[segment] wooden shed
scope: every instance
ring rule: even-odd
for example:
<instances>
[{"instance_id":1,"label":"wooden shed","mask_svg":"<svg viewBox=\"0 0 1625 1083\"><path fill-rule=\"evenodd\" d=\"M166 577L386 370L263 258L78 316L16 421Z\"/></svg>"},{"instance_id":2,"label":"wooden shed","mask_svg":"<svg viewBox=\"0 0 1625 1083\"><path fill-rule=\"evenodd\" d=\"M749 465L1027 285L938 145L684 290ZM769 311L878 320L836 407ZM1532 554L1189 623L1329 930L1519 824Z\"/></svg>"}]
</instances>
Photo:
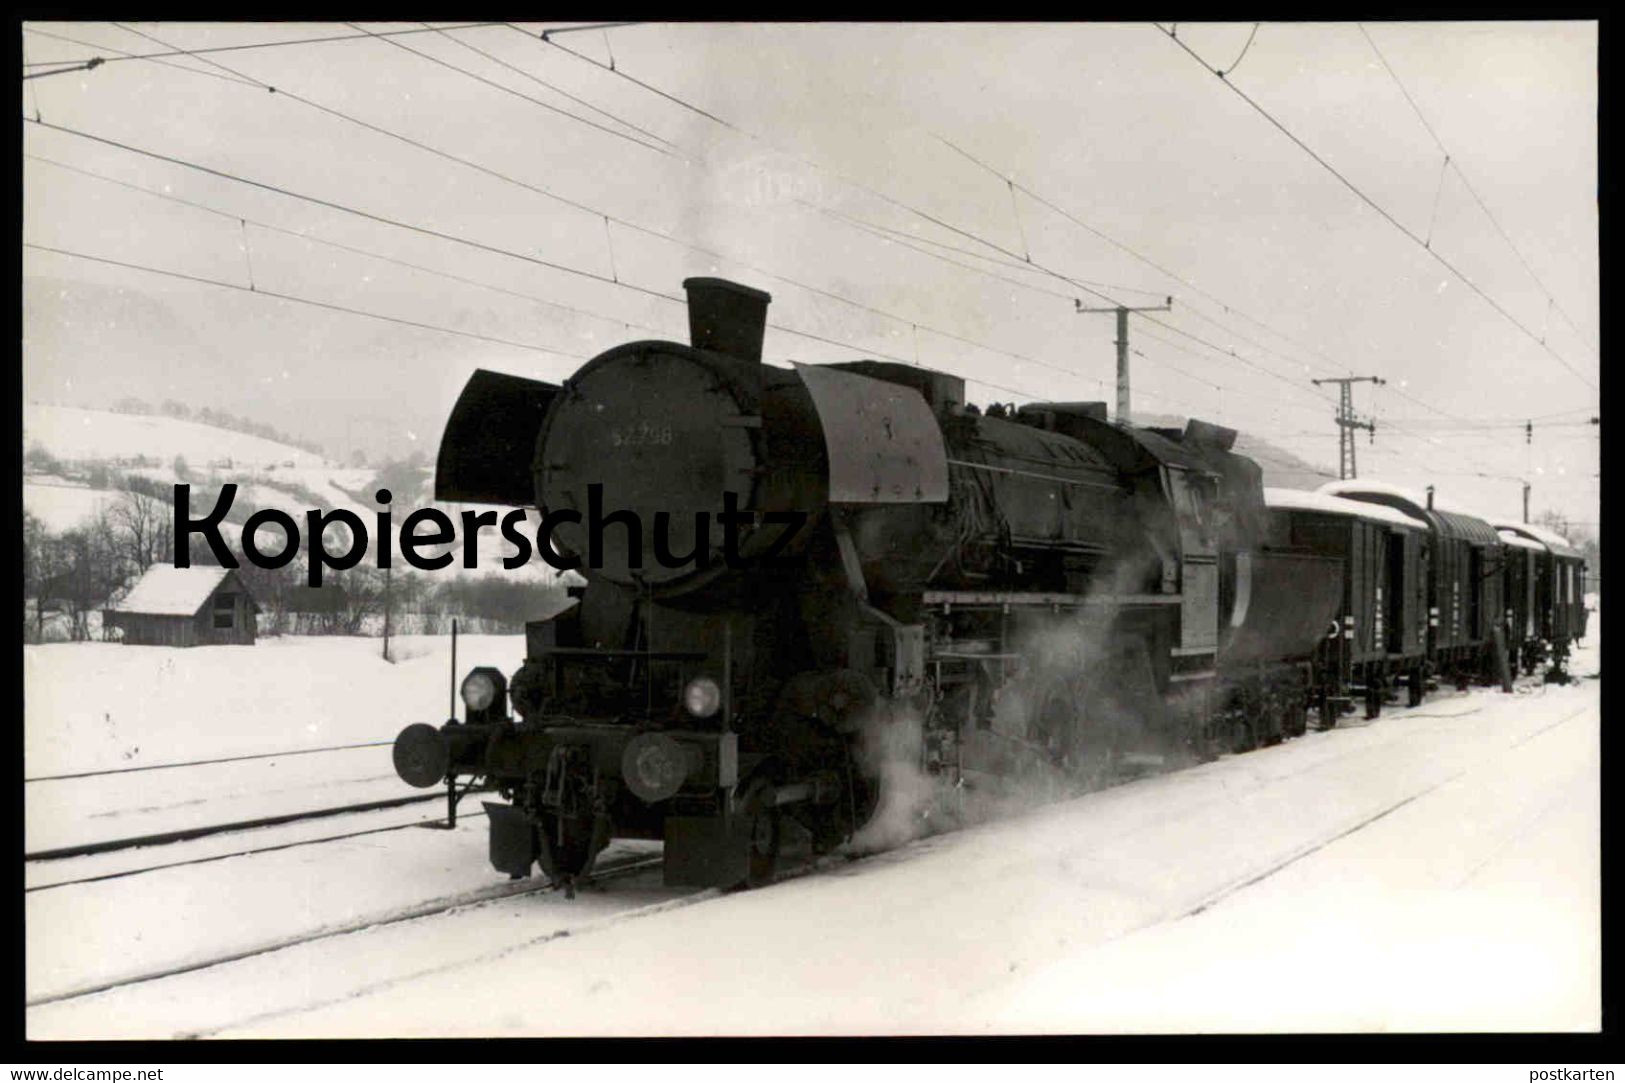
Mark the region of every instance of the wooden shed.
<instances>
[{"instance_id":1,"label":"wooden shed","mask_svg":"<svg viewBox=\"0 0 1625 1083\"><path fill-rule=\"evenodd\" d=\"M122 601L104 610L104 626L123 629L122 641L129 645L161 645L185 647L208 644L254 644L256 635L256 616L260 609L234 570L218 567L195 566L183 569L168 565L154 565L145 572Z\"/></svg>"}]
</instances>

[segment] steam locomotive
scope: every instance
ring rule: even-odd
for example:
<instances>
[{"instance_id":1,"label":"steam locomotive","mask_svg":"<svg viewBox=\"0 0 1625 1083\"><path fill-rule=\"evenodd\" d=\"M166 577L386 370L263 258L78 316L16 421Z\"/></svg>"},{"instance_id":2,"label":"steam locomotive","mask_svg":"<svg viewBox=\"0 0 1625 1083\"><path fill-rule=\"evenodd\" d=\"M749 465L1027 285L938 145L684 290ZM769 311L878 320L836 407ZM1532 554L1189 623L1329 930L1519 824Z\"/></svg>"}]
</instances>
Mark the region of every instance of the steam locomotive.
<instances>
[{"instance_id":1,"label":"steam locomotive","mask_svg":"<svg viewBox=\"0 0 1625 1083\"><path fill-rule=\"evenodd\" d=\"M785 853L828 851L875 814L885 756L901 754L948 786L1020 785L1039 776L1094 783L1139 762L1177 766L1304 732L1313 711L1328 726L1362 693L1371 714L1403 680L1416 698L1440 675L1489 674L1502 582L1501 537L1486 525L1463 538L1445 513L1383 507L1375 490L1323 495L1312 509L1267 500L1258 465L1234 451L1235 431L1193 419L1181 430L1108 424L1104 403L1048 402L980 409L965 402L963 379L918 367L872 361L781 367L762 362L768 294L717 278L686 279L691 344L639 340L600 353L560 386L481 370L472 377L450 415L437 459L436 499L563 511L547 545L584 565L572 607L526 627L526 661L512 676L477 666L460 685L465 718L406 727L393 747L397 773L416 787L447 786L452 805L478 781L502 798L487 803L492 866L517 878L539 866L552 880L572 885L612 837L662 839L666 883L728 887L766 883ZM682 539L692 522L692 560L647 562ZM1459 625L1435 619L1465 591L1474 601ZM1524 639L1583 632L1583 618L1557 630L1518 625ZM726 529L706 513L725 504L737 513Z\"/></svg>"}]
</instances>

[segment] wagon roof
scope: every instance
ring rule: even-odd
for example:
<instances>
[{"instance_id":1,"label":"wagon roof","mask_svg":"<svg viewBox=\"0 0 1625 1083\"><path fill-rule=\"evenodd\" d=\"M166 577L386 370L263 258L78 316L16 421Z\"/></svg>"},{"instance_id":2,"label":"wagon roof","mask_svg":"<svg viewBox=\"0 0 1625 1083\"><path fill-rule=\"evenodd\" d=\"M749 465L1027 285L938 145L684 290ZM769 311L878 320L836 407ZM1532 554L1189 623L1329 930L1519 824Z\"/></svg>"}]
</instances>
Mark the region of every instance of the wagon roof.
<instances>
[{"instance_id":1,"label":"wagon roof","mask_svg":"<svg viewBox=\"0 0 1625 1083\"><path fill-rule=\"evenodd\" d=\"M130 590L123 600L108 608L114 612L182 616L194 616L229 576L235 580L235 574L228 568L201 566L178 568L172 565L154 565L146 571Z\"/></svg>"},{"instance_id":2,"label":"wagon roof","mask_svg":"<svg viewBox=\"0 0 1625 1083\"><path fill-rule=\"evenodd\" d=\"M1530 524L1505 522L1498 522L1494 524L1503 534L1510 533L1535 541L1543 548L1548 549L1558 556L1581 559L1584 555L1565 537L1551 530Z\"/></svg>"},{"instance_id":3,"label":"wagon roof","mask_svg":"<svg viewBox=\"0 0 1625 1083\"><path fill-rule=\"evenodd\" d=\"M1547 551L1547 547L1539 542L1522 536L1510 529L1500 528L1498 533L1504 545L1543 553Z\"/></svg>"},{"instance_id":4,"label":"wagon roof","mask_svg":"<svg viewBox=\"0 0 1625 1083\"><path fill-rule=\"evenodd\" d=\"M1382 482L1350 479L1329 482L1321 486L1317 492L1351 499L1391 504L1411 516L1426 521L1442 536L1464 540L1477 545L1495 546L1500 544L1500 539L1494 528L1483 518L1459 509L1448 509L1436 500L1432 509L1428 508L1426 498L1411 490Z\"/></svg>"},{"instance_id":5,"label":"wagon roof","mask_svg":"<svg viewBox=\"0 0 1625 1083\"><path fill-rule=\"evenodd\" d=\"M1426 522L1384 505L1347 499L1321 492L1284 488L1266 487L1263 492L1268 507L1319 512L1332 515L1351 516L1425 531L1429 529Z\"/></svg>"}]
</instances>

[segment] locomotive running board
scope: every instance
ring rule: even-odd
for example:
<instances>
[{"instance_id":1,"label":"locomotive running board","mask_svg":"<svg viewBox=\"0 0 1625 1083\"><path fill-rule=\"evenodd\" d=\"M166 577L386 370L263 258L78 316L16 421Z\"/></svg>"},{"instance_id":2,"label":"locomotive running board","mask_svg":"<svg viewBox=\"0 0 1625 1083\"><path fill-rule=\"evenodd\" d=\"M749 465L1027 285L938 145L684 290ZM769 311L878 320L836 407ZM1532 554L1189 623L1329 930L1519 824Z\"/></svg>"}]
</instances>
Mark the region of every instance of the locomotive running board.
<instances>
[{"instance_id":1,"label":"locomotive running board","mask_svg":"<svg viewBox=\"0 0 1625 1083\"><path fill-rule=\"evenodd\" d=\"M435 500L527 507L535 505L535 493L532 470L536 441L546 411L561 389L556 385L481 369L470 376L447 421L438 452L434 492Z\"/></svg>"},{"instance_id":2,"label":"locomotive running board","mask_svg":"<svg viewBox=\"0 0 1625 1083\"><path fill-rule=\"evenodd\" d=\"M940 426L924 397L916 389L827 366L795 364L795 370L810 394L823 431L828 461L828 501L833 504L941 503L948 499L948 462Z\"/></svg>"},{"instance_id":3,"label":"locomotive running board","mask_svg":"<svg viewBox=\"0 0 1625 1083\"><path fill-rule=\"evenodd\" d=\"M973 607L1004 605L1025 607L1046 606L1061 608L1159 606L1180 605L1182 594L1099 594L1091 595L1043 592L953 591L923 591L922 603L926 605Z\"/></svg>"}]
</instances>

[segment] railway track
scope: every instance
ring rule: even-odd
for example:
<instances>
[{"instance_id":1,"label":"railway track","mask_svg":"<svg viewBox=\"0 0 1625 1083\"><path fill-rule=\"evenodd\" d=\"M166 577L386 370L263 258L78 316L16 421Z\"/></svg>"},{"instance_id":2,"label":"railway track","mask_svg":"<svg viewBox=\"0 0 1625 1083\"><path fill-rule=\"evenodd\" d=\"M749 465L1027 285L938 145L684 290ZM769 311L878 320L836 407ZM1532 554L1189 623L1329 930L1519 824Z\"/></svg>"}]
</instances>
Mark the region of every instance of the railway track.
<instances>
[{"instance_id":1,"label":"railway track","mask_svg":"<svg viewBox=\"0 0 1625 1083\"><path fill-rule=\"evenodd\" d=\"M375 741L341 745L289 750L277 752L252 754L159 764L143 765L40 776L23 779L25 784L56 782L155 771L294 757L321 753L338 752L392 745L392 741Z\"/></svg>"},{"instance_id":2,"label":"railway track","mask_svg":"<svg viewBox=\"0 0 1625 1083\"><path fill-rule=\"evenodd\" d=\"M436 793L427 795L419 794L305 811L285 813L213 825L206 825L43 850L24 854L25 862L48 861L101 854L139 847L163 845L222 834L348 814L381 810L443 799L443 794Z\"/></svg>"},{"instance_id":3,"label":"railway track","mask_svg":"<svg viewBox=\"0 0 1625 1083\"><path fill-rule=\"evenodd\" d=\"M393 774L384 775L372 761L390 742L367 742L42 775L24 779L29 825L24 862L35 864L187 842L208 837L422 804L439 799L437 793L403 792ZM125 832L108 837L120 825Z\"/></svg>"},{"instance_id":4,"label":"railway track","mask_svg":"<svg viewBox=\"0 0 1625 1083\"><path fill-rule=\"evenodd\" d=\"M38 884L24 888L26 894L90 883L120 879L172 869L211 863L231 858L251 856L416 828L444 827L438 820L420 820L407 822L241 849L175 861ZM459 814L459 820L484 818L486 814L482 811Z\"/></svg>"},{"instance_id":5,"label":"railway track","mask_svg":"<svg viewBox=\"0 0 1625 1083\"><path fill-rule=\"evenodd\" d=\"M60 1003L194 972L374 928L388 927L461 909L487 905L507 899L557 890L560 886L545 880L531 880L495 884L451 897L418 904L384 915L375 915L314 930L310 932L254 944L203 959L77 987L28 1000L25 1007L31 1008ZM638 855L596 869L578 882L584 886L658 867L662 857ZM663 907L685 900L696 901L719 893L712 888L659 905ZM552 935L569 935L568 929Z\"/></svg>"},{"instance_id":6,"label":"railway track","mask_svg":"<svg viewBox=\"0 0 1625 1083\"><path fill-rule=\"evenodd\" d=\"M409 922L465 909L477 910L495 907L505 899L541 894L554 886L541 880L498 884L408 905L369 917L268 939L256 945L222 945L202 960L159 962L133 975L108 975L80 986L59 989L29 1002L30 1008L60 1005L76 1013L100 1012L99 1002L82 999L187 974L179 983L115 994L110 1009L135 996L139 1001L209 995L207 990L226 988L238 971L234 968L207 975L196 972L249 959L245 974L271 981L281 968L311 965L331 952L355 952L356 959L390 958L403 944L414 945L421 934ZM482 948L470 957L448 932L445 958L433 958L375 974L368 965L356 964L356 987L343 983L343 989L320 987L321 1001L313 1005L294 991L271 992L240 1005L245 1011L239 1016L234 1002L212 1012L201 1010L186 1020L184 1036L224 1035L331 1004L339 1009L349 997L387 990L391 985L470 965L487 957ZM1331 844L1384 820L1423 797L1457 781L1462 771L1452 770L1418 777L1415 790L1408 786L1340 823L1333 822L1249 867L1239 866L1226 878L1215 878L1180 900L1166 917L1199 914L1226 898L1272 877ZM579 935L674 908L687 907L715 896L717 892L699 892L637 905L651 894L646 884L627 891L626 907L606 913L598 903L576 915L565 907L517 908L512 916L501 908L487 910L484 924L520 932L488 950L491 958L509 954L516 949ZM1486 703L1470 701L1444 704L1411 717L1433 721L1420 728L1378 726L1352 743L1366 755L1378 755L1378 748L1403 735L1443 740L1453 730L1459 733L1464 717L1483 714ZM937 839L907 850L829 857L799 869L786 869L783 879L796 879L809 873L847 875L866 865L884 865L919 857L938 846ZM629 876L658 867L659 855L637 854L607 865L584 880L588 883ZM1314 755L1284 771L1263 771L1257 782L1279 787L1296 777L1328 766L1332 746L1345 742L1325 741L1327 755ZM1520 746L1573 721L1579 710L1549 717L1537 726L1521 726L1492 740L1497 744L1512 738ZM1196 806L1217 801L1229 807L1235 800L1226 793L1241 777L1233 774L1216 790L1207 782L1198 802L1181 813L1193 823L1213 820ZM348 933L385 928L393 930L383 941L342 946L326 942ZM1102 815L1123 817L1133 800L1127 789L1110 804L1098 806ZM275 952L294 950L287 963L278 963ZM1351 720L1350 736L1368 728ZM1407 713L1400 711L1393 720L1402 721ZM409 825L393 825L387 829L397 831ZM55 1017L43 1027L58 1026ZM318 947L300 951L308 943Z\"/></svg>"}]
</instances>

